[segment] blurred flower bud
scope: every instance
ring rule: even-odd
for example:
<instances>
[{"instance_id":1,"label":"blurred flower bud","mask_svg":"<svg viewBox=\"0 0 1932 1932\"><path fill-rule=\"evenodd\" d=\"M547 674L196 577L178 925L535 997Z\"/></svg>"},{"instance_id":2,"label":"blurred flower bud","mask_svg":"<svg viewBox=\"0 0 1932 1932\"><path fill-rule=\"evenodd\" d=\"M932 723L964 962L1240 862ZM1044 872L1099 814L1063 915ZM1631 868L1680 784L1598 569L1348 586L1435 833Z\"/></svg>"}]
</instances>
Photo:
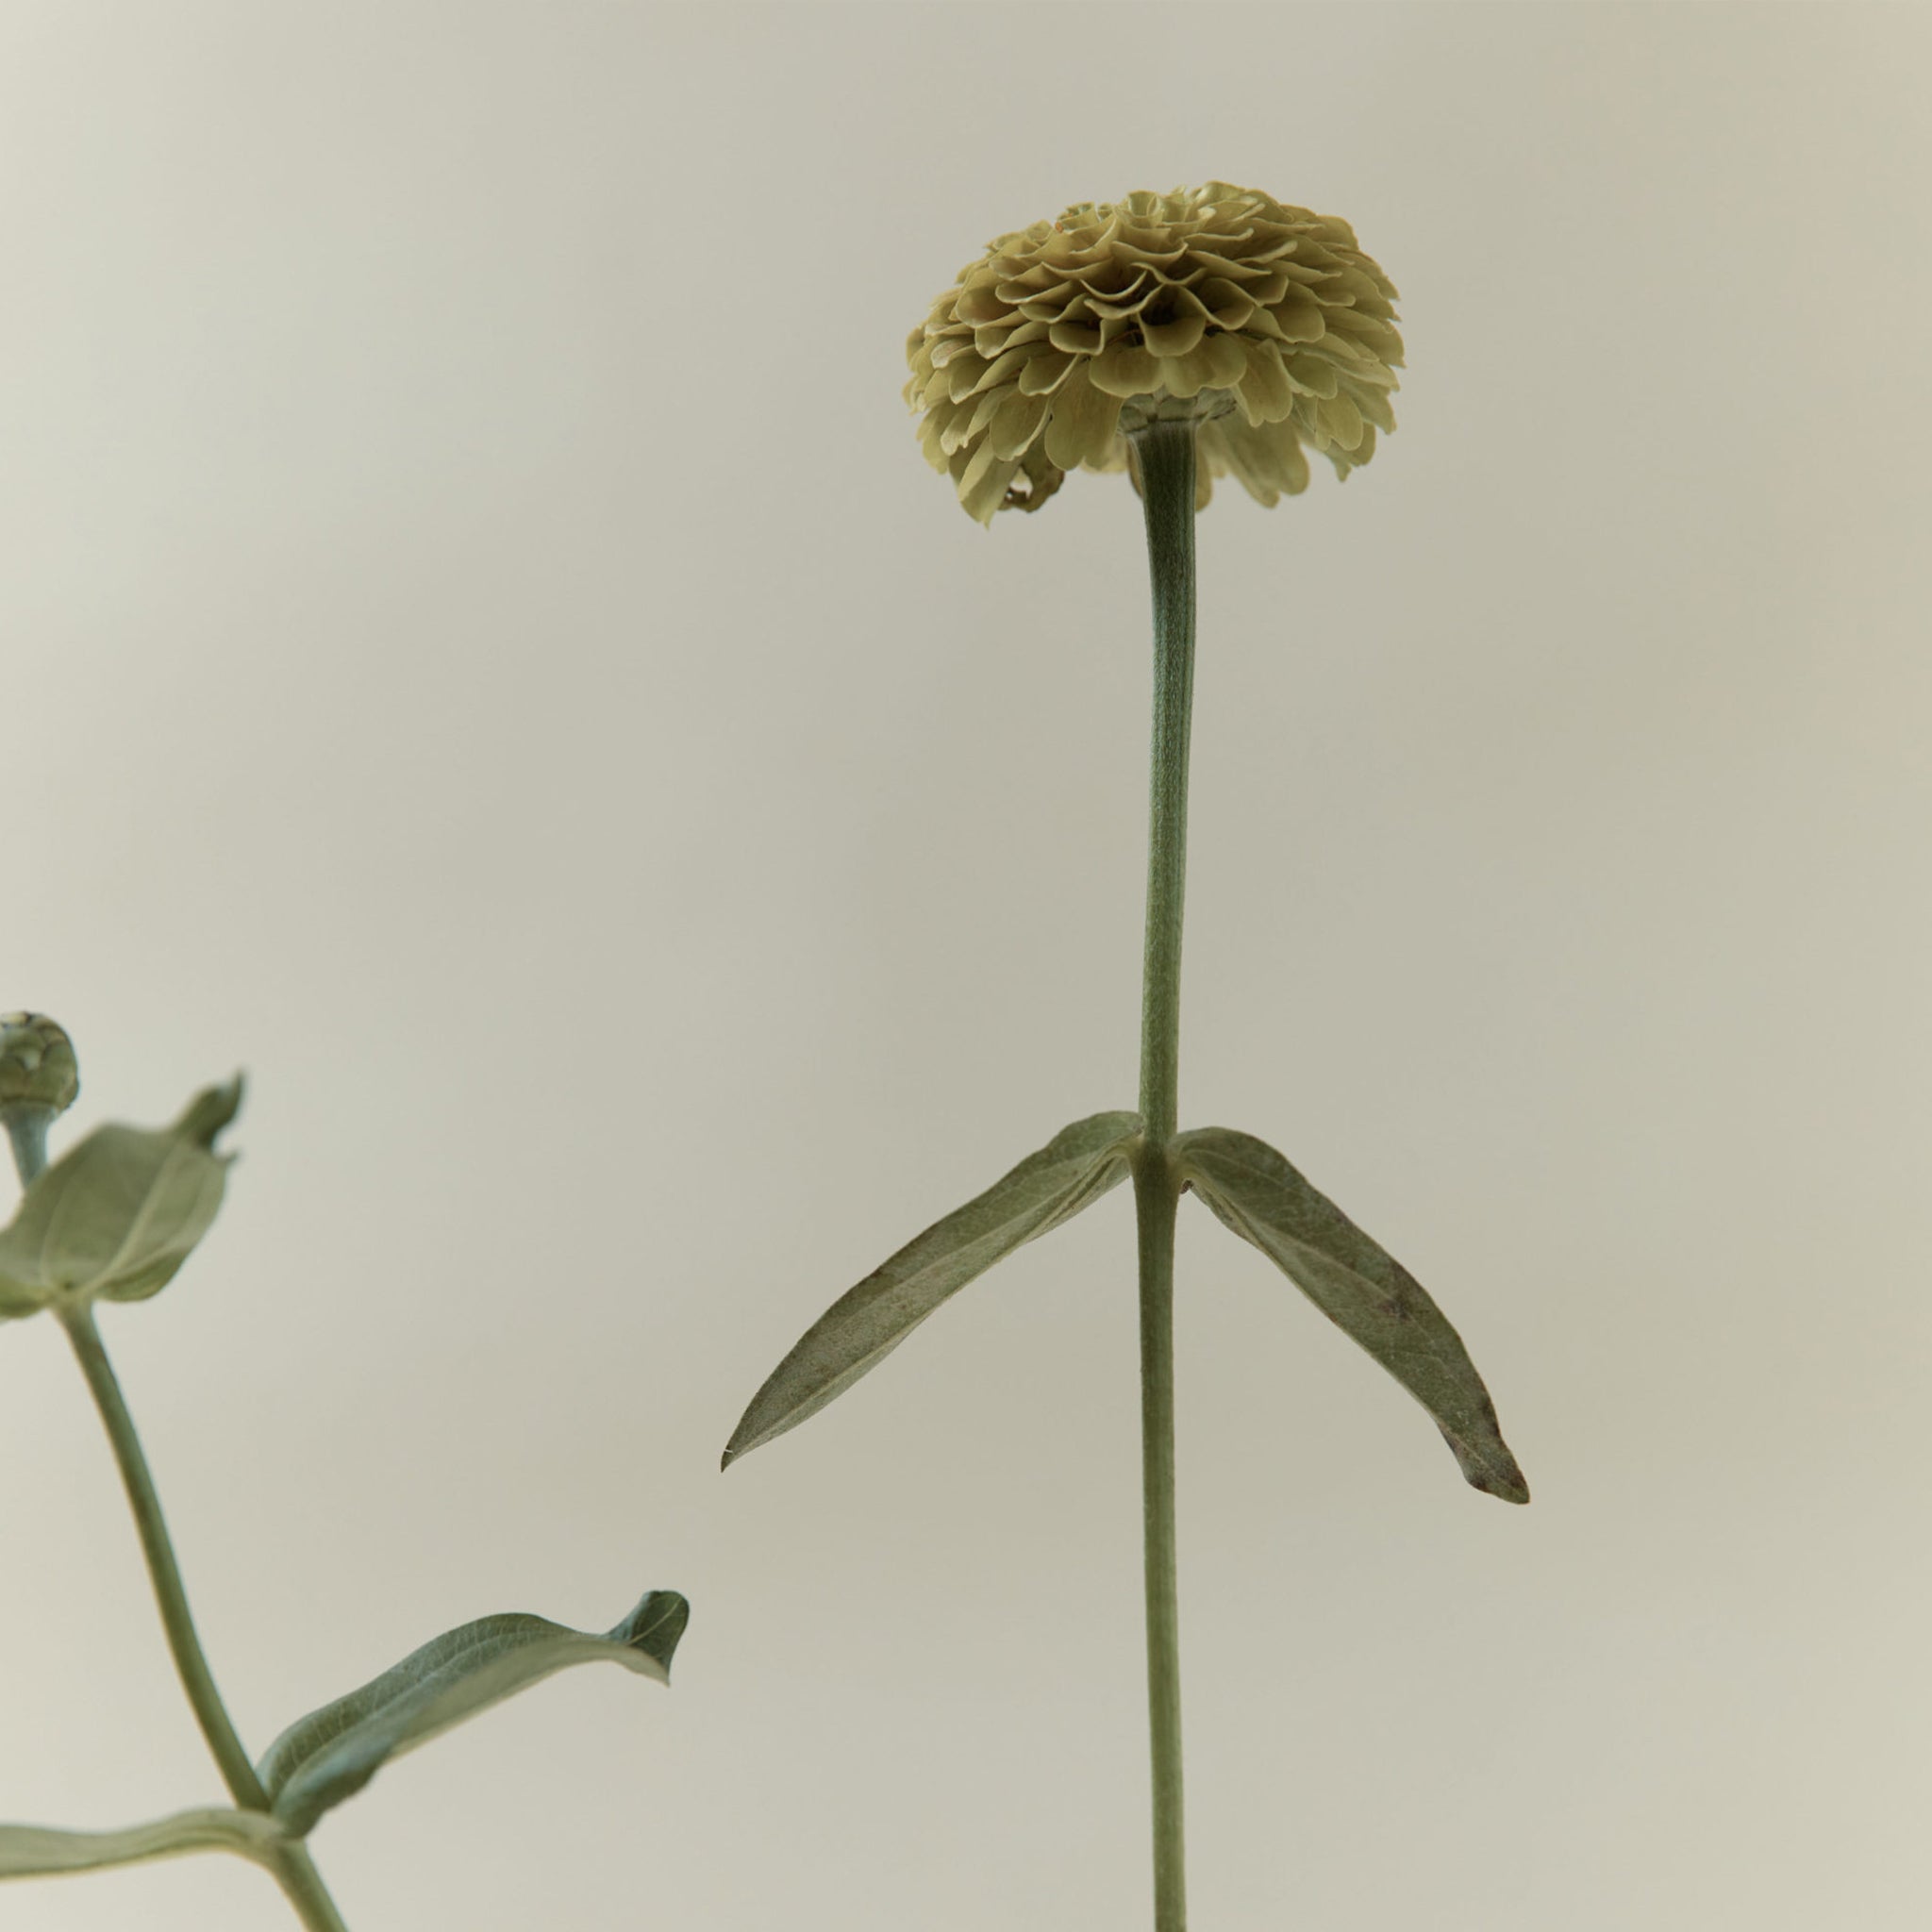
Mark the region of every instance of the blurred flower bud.
<instances>
[{"instance_id":1,"label":"blurred flower bud","mask_svg":"<svg viewBox=\"0 0 1932 1932\"><path fill-rule=\"evenodd\" d=\"M71 1106L78 1091L77 1063L71 1039L59 1024L44 1014L18 1011L0 1015L0 1108L10 1109L22 1106L44 1108L56 1116Z\"/></svg>"},{"instance_id":2,"label":"blurred flower bud","mask_svg":"<svg viewBox=\"0 0 1932 1932\"><path fill-rule=\"evenodd\" d=\"M53 1120L71 1106L78 1091L77 1061L71 1040L59 1024L44 1014L18 1010L0 1016L0 1116L8 1131L24 1186L45 1166L47 1133Z\"/></svg>"}]
</instances>

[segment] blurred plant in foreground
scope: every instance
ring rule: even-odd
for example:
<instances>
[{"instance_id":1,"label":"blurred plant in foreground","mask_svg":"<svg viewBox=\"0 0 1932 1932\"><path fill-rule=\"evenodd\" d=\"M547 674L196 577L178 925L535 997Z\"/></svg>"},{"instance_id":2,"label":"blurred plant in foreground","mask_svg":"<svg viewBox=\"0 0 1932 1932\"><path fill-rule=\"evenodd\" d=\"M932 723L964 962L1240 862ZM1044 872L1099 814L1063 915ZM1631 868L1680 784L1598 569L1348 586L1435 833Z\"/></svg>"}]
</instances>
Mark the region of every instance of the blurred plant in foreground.
<instances>
[{"instance_id":1,"label":"blurred plant in foreground","mask_svg":"<svg viewBox=\"0 0 1932 1932\"><path fill-rule=\"evenodd\" d=\"M365 1786L384 1763L564 1667L605 1658L664 1683L690 1608L676 1591L651 1591L609 1632L588 1634L523 1612L490 1616L441 1635L366 1685L295 1721L253 1762L234 1728L201 1646L146 1458L95 1322L97 1302L147 1300L167 1285L210 1226L222 1203L230 1158L214 1146L241 1107L242 1080L201 1091L167 1128L101 1125L48 1166L47 1128L78 1093L76 1058L66 1033L44 1014L0 1015L0 1111L11 1139L25 1193L12 1222L0 1232L0 1323L49 1311L67 1332L112 1446L131 1507L172 1657L233 1806L197 1808L121 1829L90 1832L0 1824L0 1879L51 1875L208 1850L228 1850L267 1869L310 1932L342 1932L344 1923L310 1856L306 1839L324 1815Z\"/></svg>"}]
</instances>

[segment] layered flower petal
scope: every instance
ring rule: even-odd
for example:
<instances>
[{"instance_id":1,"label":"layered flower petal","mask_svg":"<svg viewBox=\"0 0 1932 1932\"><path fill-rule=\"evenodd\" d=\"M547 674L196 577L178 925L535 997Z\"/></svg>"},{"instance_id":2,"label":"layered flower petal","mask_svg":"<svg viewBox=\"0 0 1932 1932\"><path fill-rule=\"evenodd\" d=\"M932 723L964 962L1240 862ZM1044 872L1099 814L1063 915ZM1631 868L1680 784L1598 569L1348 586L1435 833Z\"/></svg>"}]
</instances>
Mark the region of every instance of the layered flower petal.
<instances>
[{"instance_id":1,"label":"layered flower petal","mask_svg":"<svg viewBox=\"0 0 1932 1932\"><path fill-rule=\"evenodd\" d=\"M1001 237L961 273L907 341L908 407L918 415L927 459L951 474L963 508L984 524L1000 508L1039 508L1071 469L1131 474L1129 438L1153 417L1190 416L1200 425L1199 501L1206 503L1214 476L1232 475L1263 505L1307 487L1307 446L1327 458L1341 475L1367 461L1394 420L1389 402L1403 358L1392 307L1396 291L1344 222L1282 204L1257 192L1217 182L1163 195L1140 191L1118 204L1075 204L1057 218Z\"/></svg>"}]
</instances>

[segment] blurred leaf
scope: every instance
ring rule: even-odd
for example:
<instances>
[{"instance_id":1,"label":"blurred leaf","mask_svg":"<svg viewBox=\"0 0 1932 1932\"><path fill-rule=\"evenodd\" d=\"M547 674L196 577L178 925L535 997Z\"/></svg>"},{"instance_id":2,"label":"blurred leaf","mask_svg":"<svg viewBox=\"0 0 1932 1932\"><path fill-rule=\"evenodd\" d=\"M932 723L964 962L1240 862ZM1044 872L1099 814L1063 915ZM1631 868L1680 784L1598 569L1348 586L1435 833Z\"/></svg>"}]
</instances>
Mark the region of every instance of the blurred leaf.
<instances>
[{"instance_id":1,"label":"blurred leaf","mask_svg":"<svg viewBox=\"0 0 1932 1932\"><path fill-rule=\"evenodd\" d=\"M1220 1127L1179 1134L1174 1145L1181 1174L1223 1223L1268 1255L1329 1319L1355 1340L1421 1402L1437 1423L1471 1485L1504 1500L1525 1504L1530 1496L1521 1470L1502 1437L1494 1406L1456 1330L1416 1279L1318 1191L1276 1151L1251 1136Z\"/></svg>"},{"instance_id":2,"label":"blurred leaf","mask_svg":"<svg viewBox=\"0 0 1932 1932\"><path fill-rule=\"evenodd\" d=\"M1127 1176L1130 1146L1141 1129L1141 1117L1131 1112L1104 1112L1073 1124L983 1193L924 1231L834 1304L805 1334L753 1398L724 1454L723 1466L806 1420L859 1379L950 1296L1018 1247L1067 1220Z\"/></svg>"},{"instance_id":3,"label":"blurred leaf","mask_svg":"<svg viewBox=\"0 0 1932 1932\"><path fill-rule=\"evenodd\" d=\"M582 1632L525 1612L490 1616L441 1635L367 1685L297 1721L271 1744L258 1768L276 1819L292 1836L306 1836L322 1815L361 1789L382 1765L564 1667L607 1659L667 1684L672 1657L689 1619L689 1604L675 1591L650 1591L624 1621L605 1635Z\"/></svg>"},{"instance_id":4,"label":"blurred leaf","mask_svg":"<svg viewBox=\"0 0 1932 1932\"><path fill-rule=\"evenodd\" d=\"M267 1814L225 1808L189 1810L133 1827L104 1831L74 1831L34 1826L0 1825L0 1879L51 1875L143 1861L208 1850L226 1850L263 1864L287 1835L282 1825Z\"/></svg>"},{"instance_id":5,"label":"blurred leaf","mask_svg":"<svg viewBox=\"0 0 1932 1932\"><path fill-rule=\"evenodd\" d=\"M225 1087L205 1090L168 1128L147 1130L114 1124L97 1128L39 1175L25 1191L13 1221L0 1232L0 1319L27 1315L54 1302L132 1301L154 1295L171 1279L211 1224L222 1199L230 1158L211 1152L214 1140L239 1109L242 1085L239 1077Z\"/></svg>"}]
</instances>

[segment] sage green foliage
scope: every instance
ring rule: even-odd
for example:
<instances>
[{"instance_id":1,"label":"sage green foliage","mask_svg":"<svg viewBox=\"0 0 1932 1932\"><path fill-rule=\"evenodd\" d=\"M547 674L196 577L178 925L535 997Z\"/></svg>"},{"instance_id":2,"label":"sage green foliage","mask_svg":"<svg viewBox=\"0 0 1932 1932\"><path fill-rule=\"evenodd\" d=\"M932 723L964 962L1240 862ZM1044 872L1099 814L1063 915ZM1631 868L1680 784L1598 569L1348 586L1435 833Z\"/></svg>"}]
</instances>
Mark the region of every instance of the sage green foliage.
<instances>
[{"instance_id":1,"label":"sage green foliage","mask_svg":"<svg viewBox=\"0 0 1932 1932\"><path fill-rule=\"evenodd\" d=\"M210 1850L226 1851L272 1866L278 1853L306 1836L325 1813L364 1787L382 1765L562 1669L583 1663L609 1660L663 1684L689 1617L689 1602L675 1591L647 1592L628 1615L606 1634L580 1631L525 1612L486 1617L441 1635L364 1687L296 1721L270 1746L258 1770L269 1809L206 1807L114 1831L67 1831L37 1826L0 1825L0 1878L52 1875Z\"/></svg>"},{"instance_id":2,"label":"sage green foliage","mask_svg":"<svg viewBox=\"0 0 1932 1932\"><path fill-rule=\"evenodd\" d=\"M276 1820L292 1837L306 1835L325 1813L364 1787L382 1765L555 1673L576 1664L608 1660L668 1685L671 1660L689 1620L689 1602L675 1591L651 1591L608 1633L587 1633L526 1613L499 1614L477 1620L433 1639L374 1681L298 1720L274 1741L257 1768Z\"/></svg>"},{"instance_id":3,"label":"sage green foliage","mask_svg":"<svg viewBox=\"0 0 1932 1932\"><path fill-rule=\"evenodd\" d=\"M308 1932L347 1932L303 1840L321 1817L368 1783L382 1765L547 1676L577 1663L609 1660L664 1684L690 1609L677 1591L652 1591L609 1632L582 1632L525 1612L486 1617L438 1637L372 1682L290 1725L256 1766L239 1738L203 1652L148 1462L95 1321L96 1301L146 1299L168 1283L210 1226L222 1203L230 1158L212 1150L241 1105L240 1078L198 1093L171 1126L149 1131L113 1124L97 1128L49 1167L43 1120L11 1138L25 1190L14 1219L0 1234L0 1321L51 1309L68 1334L120 1469L174 1664L233 1807L189 1810L124 1829L92 1832L0 1824L0 1878L43 1876L214 1850L248 1857L272 1874ZM4 1050L33 1074L29 1051L67 1037L43 1015L5 1015ZM22 1106L51 1114L34 1096L0 1096L0 1115L12 1129ZM70 1047L64 1071L70 1096L75 1077Z\"/></svg>"},{"instance_id":4,"label":"sage green foliage","mask_svg":"<svg viewBox=\"0 0 1932 1932\"><path fill-rule=\"evenodd\" d=\"M213 1141L241 1107L242 1084L239 1076L225 1086L204 1090L169 1127L148 1130L112 1124L95 1129L30 1182L12 1222L0 1234L0 1320L23 1318L57 1303L68 1308L98 1300L131 1301L151 1297L169 1282L210 1226L222 1202L230 1158L212 1153Z\"/></svg>"},{"instance_id":5,"label":"sage green foliage","mask_svg":"<svg viewBox=\"0 0 1932 1932\"><path fill-rule=\"evenodd\" d=\"M100 1869L209 1850L224 1850L267 1865L288 1837L279 1822L265 1813L224 1807L210 1807L185 1811L131 1827L100 1831L72 1831L35 1826L0 1825L0 1878L47 1876Z\"/></svg>"},{"instance_id":6,"label":"sage green foliage","mask_svg":"<svg viewBox=\"0 0 1932 1932\"><path fill-rule=\"evenodd\" d=\"M1422 1285L1272 1147L1250 1135L1224 1128L1205 1128L1179 1134L1173 1144L1182 1177L1224 1224L1266 1254L1324 1314L1394 1376L1434 1418L1470 1484L1510 1503L1526 1504L1530 1495L1522 1472L1501 1434L1495 1407L1458 1335Z\"/></svg>"},{"instance_id":7,"label":"sage green foliage","mask_svg":"<svg viewBox=\"0 0 1932 1932\"><path fill-rule=\"evenodd\" d=\"M1418 1280L1266 1142L1238 1130L1211 1127L1178 1133L1169 1144L1181 1186L1197 1193L1222 1223L1266 1254L1318 1307L1408 1391L1433 1417L1471 1486L1505 1501L1528 1503L1527 1482L1503 1437L1493 1403L1457 1332ZM950 1297L1016 1248L1058 1226L1128 1176L1143 1125L1137 1112L1106 1112L1074 1123L985 1191L915 1238L827 1309L779 1364L747 1407L724 1455L724 1465L807 1420L866 1374Z\"/></svg>"},{"instance_id":8,"label":"sage green foliage","mask_svg":"<svg viewBox=\"0 0 1932 1932\"><path fill-rule=\"evenodd\" d=\"M954 1293L1023 1244L1060 1224L1126 1178L1141 1118L1133 1112L1103 1112L1074 1123L981 1194L922 1233L841 1298L805 1334L753 1398L724 1453L722 1466L802 1423L863 1376Z\"/></svg>"}]
</instances>

